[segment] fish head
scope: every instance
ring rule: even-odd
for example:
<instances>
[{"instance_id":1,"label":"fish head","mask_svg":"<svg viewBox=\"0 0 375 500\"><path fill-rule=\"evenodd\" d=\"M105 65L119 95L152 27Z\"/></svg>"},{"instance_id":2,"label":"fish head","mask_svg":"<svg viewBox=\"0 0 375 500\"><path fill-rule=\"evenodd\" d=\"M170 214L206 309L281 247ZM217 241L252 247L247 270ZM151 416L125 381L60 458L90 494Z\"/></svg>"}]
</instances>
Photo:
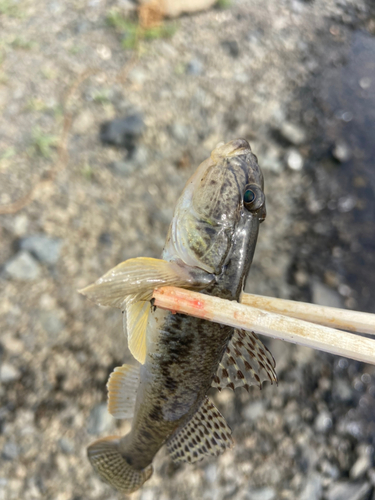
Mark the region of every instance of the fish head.
<instances>
[{"instance_id":1,"label":"fish head","mask_svg":"<svg viewBox=\"0 0 375 500\"><path fill-rule=\"evenodd\" d=\"M219 144L212 152L210 157L200 165L195 173L188 182L177 204L170 228L163 256L167 260L181 260L187 265L203 269L210 273L220 274L230 252L231 246L239 225L243 225L243 217L258 227L259 223L265 219L266 214L263 176L258 164L256 156L252 153L249 143L243 139L238 139L225 144Z\"/></svg>"}]
</instances>

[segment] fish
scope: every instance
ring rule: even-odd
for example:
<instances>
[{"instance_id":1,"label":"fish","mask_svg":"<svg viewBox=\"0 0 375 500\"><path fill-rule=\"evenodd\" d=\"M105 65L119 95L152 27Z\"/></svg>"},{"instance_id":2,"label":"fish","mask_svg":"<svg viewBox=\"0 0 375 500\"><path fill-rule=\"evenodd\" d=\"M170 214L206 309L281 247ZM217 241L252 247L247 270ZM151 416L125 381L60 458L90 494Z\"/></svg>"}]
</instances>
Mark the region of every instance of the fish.
<instances>
[{"instance_id":1,"label":"fish","mask_svg":"<svg viewBox=\"0 0 375 500\"><path fill-rule=\"evenodd\" d=\"M126 435L104 437L91 444L87 450L88 458L99 477L118 491L129 494L139 489L153 474L153 458L164 444L176 463L194 463L208 456L217 456L233 445L231 430L224 418L207 395L210 387L235 389L239 387L261 386L263 381L277 383L274 358L254 332L241 330L155 307L152 300L153 291L163 286L176 286L239 302L252 263L260 223L266 218L266 208L263 176L256 157L246 139L236 139L216 147L188 181L176 205L161 259L138 257L122 262L80 292L98 304L120 308L124 313L124 327L127 333L129 349L135 359L135 364L116 367L108 379L108 411L116 418L132 418L131 431Z\"/></svg>"}]
</instances>

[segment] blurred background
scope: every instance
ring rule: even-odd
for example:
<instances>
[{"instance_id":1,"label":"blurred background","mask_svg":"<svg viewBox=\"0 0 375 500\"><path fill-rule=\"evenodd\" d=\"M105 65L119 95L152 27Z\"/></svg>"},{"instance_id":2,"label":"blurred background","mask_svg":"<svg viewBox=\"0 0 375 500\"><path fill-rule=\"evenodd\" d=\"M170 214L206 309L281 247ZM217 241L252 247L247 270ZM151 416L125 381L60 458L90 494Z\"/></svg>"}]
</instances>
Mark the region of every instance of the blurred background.
<instances>
[{"instance_id":1,"label":"blurred background","mask_svg":"<svg viewBox=\"0 0 375 500\"><path fill-rule=\"evenodd\" d=\"M97 479L86 458L86 446L98 437L129 431L128 421L115 422L106 411L106 381L113 368L129 360L120 312L95 306L76 292L119 262L135 256L160 257L175 204L187 179L218 143L240 137L248 138L264 172L267 201L267 218L262 227L246 290L256 293L366 311L375 313L375 3L371 0L244 0L196 1L199 12L179 13L179 5L195 3L176 0L162 11L159 2L139 5L130 0L0 0L0 500L21 499L81 500L123 498ZM212 397L232 428L236 446L216 459L207 459L195 465L175 466L163 449L157 456L153 478L132 498L144 500L194 499L221 500L375 500L375 367L276 341L266 341L276 358L279 387L265 385L263 390L213 392Z\"/></svg>"}]
</instances>

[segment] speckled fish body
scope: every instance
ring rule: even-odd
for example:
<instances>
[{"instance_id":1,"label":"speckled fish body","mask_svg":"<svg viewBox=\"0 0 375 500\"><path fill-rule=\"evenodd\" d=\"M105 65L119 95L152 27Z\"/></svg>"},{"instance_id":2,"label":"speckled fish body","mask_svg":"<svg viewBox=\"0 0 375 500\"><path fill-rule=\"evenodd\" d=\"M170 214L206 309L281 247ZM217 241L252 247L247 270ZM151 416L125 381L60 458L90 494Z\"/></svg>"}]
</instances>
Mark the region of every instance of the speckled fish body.
<instances>
[{"instance_id":1,"label":"speckled fish body","mask_svg":"<svg viewBox=\"0 0 375 500\"><path fill-rule=\"evenodd\" d=\"M151 475L153 457L165 443L174 460L193 462L207 455L217 455L232 444L230 430L223 418L206 396L210 386L235 388L261 382L262 370L271 382L275 380L272 357L255 336L248 336L229 327L200 319L155 308L148 301L146 286L127 288L122 299L128 314L128 331L137 331L129 344L134 355L141 363L135 382L134 398L129 397L133 406L133 419L130 433L123 438L113 437L98 441L89 447L88 454L92 464L102 478L120 491L129 493L139 488ZM265 200L263 190L263 176L247 141L241 139L217 147L188 182L177 204L162 257L168 271L149 278L148 287L152 289L163 284L175 284L230 300L239 300L253 257L260 223L265 217ZM124 386L130 395L134 386L128 382L130 368L122 368L109 381L109 406L113 414L125 416L129 402L125 401ZM105 303L97 297L105 292L105 286L113 286L119 272L115 268L85 294L100 303ZM130 267L125 265L120 269L124 276ZM112 305L116 302L112 293L111 299ZM145 323L140 329L141 317ZM142 334L145 342L141 347Z\"/></svg>"}]
</instances>

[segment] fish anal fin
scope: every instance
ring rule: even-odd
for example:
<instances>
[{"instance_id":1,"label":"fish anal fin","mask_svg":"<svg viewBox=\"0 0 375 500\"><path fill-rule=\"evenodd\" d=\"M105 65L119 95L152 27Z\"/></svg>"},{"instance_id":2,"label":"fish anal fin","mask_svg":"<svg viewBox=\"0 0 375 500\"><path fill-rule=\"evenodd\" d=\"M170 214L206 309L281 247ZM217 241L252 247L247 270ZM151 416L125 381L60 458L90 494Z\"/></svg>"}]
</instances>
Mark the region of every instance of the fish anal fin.
<instances>
[{"instance_id":1,"label":"fish anal fin","mask_svg":"<svg viewBox=\"0 0 375 500\"><path fill-rule=\"evenodd\" d=\"M107 383L108 397L108 412L114 417L120 419L131 418L133 417L137 391L139 384L139 367L125 364L119 367L116 367L110 375Z\"/></svg>"},{"instance_id":2,"label":"fish anal fin","mask_svg":"<svg viewBox=\"0 0 375 500\"><path fill-rule=\"evenodd\" d=\"M167 448L174 462L186 462L193 463L198 461L209 455L216 456L222 453L225 449L233 447L233 441L230 429L224 418L219 411L209 399L206 397L199 409L188 423L180 430L175 433L167 442Z\"/></svg>"},{"instance_id":3,"label":"fish anal fin","mask_svg":"<svg viewBox=\"0 0 375 500\"><path fill-rule=\"evenodd\" d=\"M236 329L225 351L217 372L213 378L212 385L220 390L228 387L233 390L238 387L244 387L247 391L251 385L257 385L261 389L263 381L270 381L270 384L277 383L277 376L275 370L275 361L271 353L254 332L245 331Z\"/></svg>"}]
</instances>

